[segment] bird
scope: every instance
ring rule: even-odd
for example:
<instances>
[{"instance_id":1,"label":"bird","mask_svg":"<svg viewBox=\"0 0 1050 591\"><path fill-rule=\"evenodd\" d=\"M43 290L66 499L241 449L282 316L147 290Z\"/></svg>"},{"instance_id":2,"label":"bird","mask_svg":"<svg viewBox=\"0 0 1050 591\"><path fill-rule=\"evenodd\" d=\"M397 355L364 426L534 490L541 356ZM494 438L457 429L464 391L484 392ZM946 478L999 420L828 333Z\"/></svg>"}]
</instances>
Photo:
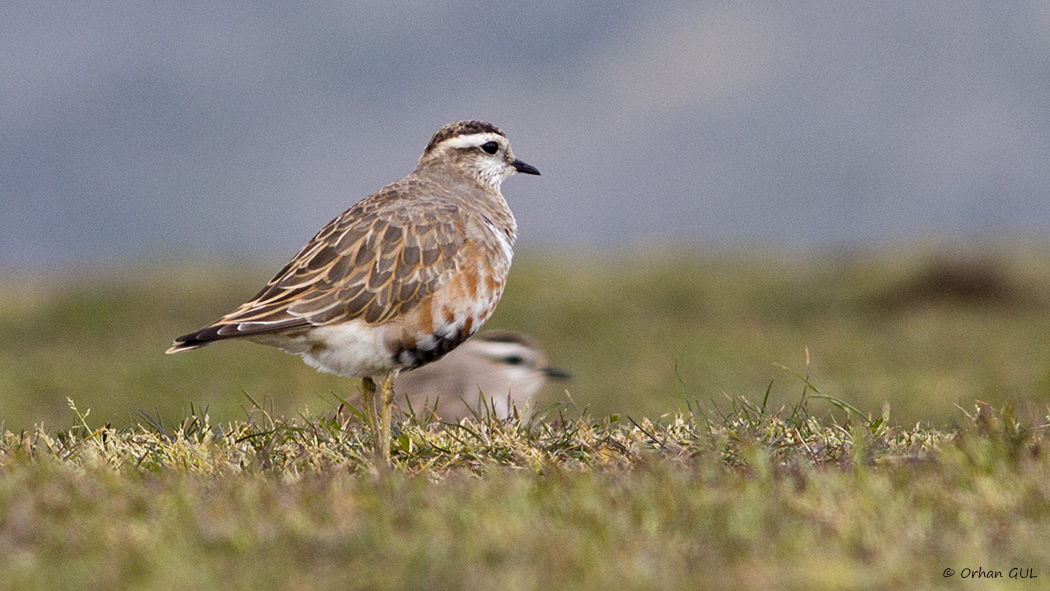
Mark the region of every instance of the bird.
<instances>
[{"instance_id":1,"label":"bird","mask_svg":"<svg viewBox=\"0 0 1050 591\"><path fill-rule=\"evenodd\" d=\"M245 339L301 356L307 364L323 372L359 379L373 439L375 457L381 466L390 466L391 411L397 374L438 360L471 337L492 314L503 292L512 260L518 224L501 192L502 181L517 173L540 175L539 169L516 158L506 135L495 125L475 119L448 123L431 136L413 172L354 204L323 227L255 296L209 325L177 338L166 353L180 353L226 339Z\"/></svg>"},{"instance_id":2,"label":"bird","mask_svg":"<svg viewBox=\"0 0 1050 591\"><path fill-rule=\"evenodd\" d=\"M527 403L548 379L568 379L572 376L566 371L550 366L533 338L525 333L506 330L492 330L478 334L439 361L399 374L395 383L399 402L406 399L412 412L422 409L424 415L434 415L444 421L456 421L473 416L483 416L488 412L501 419L508 418L514 409L527 407Z\"/></svg>"}]
</instances>

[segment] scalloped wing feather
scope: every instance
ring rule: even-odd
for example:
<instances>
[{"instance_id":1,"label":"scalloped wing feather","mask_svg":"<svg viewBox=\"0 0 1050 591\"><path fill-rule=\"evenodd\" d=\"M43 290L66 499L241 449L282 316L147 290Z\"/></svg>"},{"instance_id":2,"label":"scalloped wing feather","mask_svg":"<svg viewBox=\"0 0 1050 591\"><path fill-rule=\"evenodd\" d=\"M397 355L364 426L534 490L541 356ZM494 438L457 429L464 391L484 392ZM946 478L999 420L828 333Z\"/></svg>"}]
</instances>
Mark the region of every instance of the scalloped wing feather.
<instances>
[{"instance_id":1,"label":"scalloped wing feather","mask_svg":"<svg viewBox=\"0 0 1050 591\"><path fill-rule=\"evenodd\" d=\"M379 324L413 309L422 300L442 287L461 268L457 255L464 243L466 234L457 206L439 200L413 201L411 209L400 201L402 191L418 181L405 179L356 204L324 227L253 298L211 325L176 340L173 352L199 347L213 340L285 332L303 327L318 326L359 318L370 324Z\"/></svg>"}]
</instances>

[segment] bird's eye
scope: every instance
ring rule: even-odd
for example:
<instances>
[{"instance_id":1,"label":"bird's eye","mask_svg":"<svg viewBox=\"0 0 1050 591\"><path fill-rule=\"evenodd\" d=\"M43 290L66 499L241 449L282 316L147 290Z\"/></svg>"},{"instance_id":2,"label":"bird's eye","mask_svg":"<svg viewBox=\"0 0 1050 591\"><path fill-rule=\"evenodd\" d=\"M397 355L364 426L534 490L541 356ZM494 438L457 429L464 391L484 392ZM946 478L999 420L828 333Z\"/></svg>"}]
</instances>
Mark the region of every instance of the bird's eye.
<instances>
[{"instance_id":1,"label":"bird's eye","mask_svg":"<svg viewBox=\"0 0 1050 591\"><path fill-rule=\"evenodd\" d=\"M504 362L509 365L520 365L524 363L524 358L520 356L516 355L512 355L504 358Z\"/></svg>"},{"instance_id":2,"label":"bird's eye","mask_svg":"<svg viewBox=\"0 0 1050 591\"><path fill-rule=\"evenodd\" d=\"M485 143L480 146L481 149L488 154L494 154L498 151L499 147L498 143L494 141L490 141Z\"/></svg>"}]
</instances>

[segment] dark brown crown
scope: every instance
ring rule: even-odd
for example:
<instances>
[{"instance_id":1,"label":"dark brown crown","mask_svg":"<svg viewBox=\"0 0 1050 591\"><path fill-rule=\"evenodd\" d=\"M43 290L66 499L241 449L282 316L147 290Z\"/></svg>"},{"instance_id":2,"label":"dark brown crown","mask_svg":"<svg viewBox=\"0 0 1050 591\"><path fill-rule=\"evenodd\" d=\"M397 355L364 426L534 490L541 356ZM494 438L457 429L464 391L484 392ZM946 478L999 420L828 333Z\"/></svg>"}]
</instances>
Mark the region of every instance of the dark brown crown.
<instances>
[{"instance_id":1,"label":"dark brown crown","mask_svg":"<svg viewBox=\"0 0 1050 591\"><path fill-rule=\"evenodd\" d=\"M474 120L468 120L451 123L444 126L436 132L428 144L424 152L428 152L440 143L448 139L462 135L468 135L484 133L494 133L506 137L504 133L498 128L490 123Z\"/></svg>"},{"instance_id":2,"label":"dark brown crown","mask_svg":"<svg viewBox=\"0 0 1050 591\"><path fill-rule=\"evenodd\" d=\"M529 335L514 331L497 329L484 332L475 337L475 340L499 343L518 344L530 348L537 349L537 342Z\"/></svg>"}]
</instances>

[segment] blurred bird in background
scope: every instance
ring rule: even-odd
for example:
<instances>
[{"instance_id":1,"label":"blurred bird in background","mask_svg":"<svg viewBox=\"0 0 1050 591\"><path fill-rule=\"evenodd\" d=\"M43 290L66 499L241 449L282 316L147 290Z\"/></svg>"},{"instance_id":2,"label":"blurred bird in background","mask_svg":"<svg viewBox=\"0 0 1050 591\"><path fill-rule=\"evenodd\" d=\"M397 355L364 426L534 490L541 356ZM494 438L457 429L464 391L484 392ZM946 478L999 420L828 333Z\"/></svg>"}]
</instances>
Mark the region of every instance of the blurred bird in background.
<instances>
[{"instance_id":1,"label":"blurred bird in background","mask_svg":"<svg viewBox=\"0 0 1050 591\"><path fill-rule=\"evenodd\" d=\"M434 415L444 421L456 422L463 418L492 416L502 419L512 415L515 409L523 417L535 410L532 397L549 379L566 380L572 376L567 372L551 366L533 338L524 333L494 329L477 335L438 361L400 374L396 380L397 403L406 414L410 409L418 418L427 419Z\"/></svg>"}]
</instances>

